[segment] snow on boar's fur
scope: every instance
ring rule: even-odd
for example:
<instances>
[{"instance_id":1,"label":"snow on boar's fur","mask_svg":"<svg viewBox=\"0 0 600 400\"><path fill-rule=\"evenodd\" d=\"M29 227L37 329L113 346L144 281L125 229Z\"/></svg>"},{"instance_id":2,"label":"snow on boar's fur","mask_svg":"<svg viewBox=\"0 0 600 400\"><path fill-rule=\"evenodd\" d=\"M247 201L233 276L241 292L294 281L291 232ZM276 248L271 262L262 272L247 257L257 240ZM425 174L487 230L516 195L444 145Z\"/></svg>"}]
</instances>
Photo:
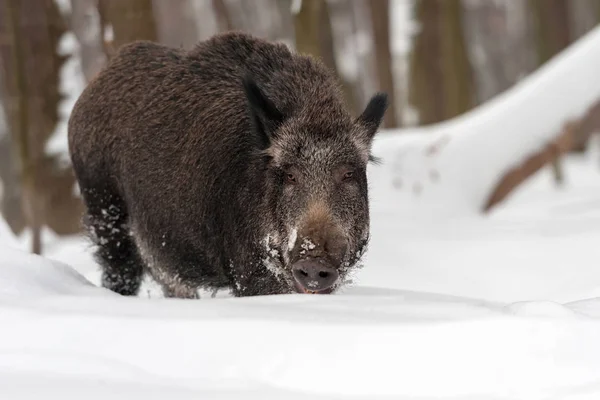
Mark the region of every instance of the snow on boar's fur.
<instances>
[{"instance_id":1,"label":"snow on boar's fur","mask_svg":"<svg viewBox=\"0 0 600 400\"><path fill-rule=\"evenodd\" d=\"M369 239L369 210L366 168L371 159L370 147L387 107L386 94L376 93L359 116L353 117L345 110L336 78L316 59L292 53L286 46L239 33L230 33L213 36L188 52L149 42L137 42L123 46L106 68L89 84L76 103L69 121L69 150L86 209L84 221L96 248L96 259L103 269L102 286L124 295L136 295L145 271L161 284L167 297L196 298L199 289L228 288L237 296L295 293L332 293L344 283L349 272L359 264Z\"/></svg>"}]
</instances>

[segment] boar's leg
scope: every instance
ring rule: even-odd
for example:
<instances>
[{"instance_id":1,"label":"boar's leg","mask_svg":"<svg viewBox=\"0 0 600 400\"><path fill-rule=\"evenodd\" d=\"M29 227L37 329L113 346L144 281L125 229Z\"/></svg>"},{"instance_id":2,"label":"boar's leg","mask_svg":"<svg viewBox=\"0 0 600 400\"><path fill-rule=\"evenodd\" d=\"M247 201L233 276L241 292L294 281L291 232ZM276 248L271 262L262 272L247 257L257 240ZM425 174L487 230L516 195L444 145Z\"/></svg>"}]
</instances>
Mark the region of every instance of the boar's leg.
<instances>
[{"instance_id":1,"label":"boar's leg","mask_svg":"<svg viewBox=\"0 0 600 400\"><path fill-rule=\"evenodd\" d=\"M108 185L97 185L96 181L94 186L82 187L82 195L87 208L87 212L84 218L84 222L89 232L91 238L97 247L95 254L96 261L102 266L102 286L122 295L137 295L142 279L144 270L143 263L133 240L129 233L126 208L119 194Z\"/></svg>"}]
</instances>

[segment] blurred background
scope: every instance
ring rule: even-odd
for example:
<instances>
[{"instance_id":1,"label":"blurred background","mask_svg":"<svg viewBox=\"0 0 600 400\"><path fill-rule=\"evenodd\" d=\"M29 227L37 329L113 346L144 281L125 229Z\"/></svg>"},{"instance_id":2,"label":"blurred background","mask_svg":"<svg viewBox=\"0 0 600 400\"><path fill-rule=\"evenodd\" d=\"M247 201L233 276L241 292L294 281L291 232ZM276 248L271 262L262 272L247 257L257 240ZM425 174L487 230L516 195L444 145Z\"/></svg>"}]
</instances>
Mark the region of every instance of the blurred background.
<instances>
[{"instance_id":1,"label":"blurred background","mask_svg":"<svg viewBox=\"0 0 600 400\"><path fill-rule=\"evenodd\" d=\"M460 115L506 91L596 26L600 20L600 0L191 0L0 0L0 181L1 215L14 234L31 233L31 251L42 254L41 229L47 229L57 235L71 235L79 232L82 206L69 162L66 128L70 110L84 87L100 70L121 45L141 38L187 49L218 32L240 30L285 43L293 49L319 57L336 72L342 83L348 107L356 115L376 90L384 90L390 95L391 105L384 122L385 134L403 131L398 129L438 123ZM559 152L583 152L598 125L595 111L570 134L569 143L554 151L537 167L551 168L558 186L562 180Z\"/></svg>"}]
</instances>

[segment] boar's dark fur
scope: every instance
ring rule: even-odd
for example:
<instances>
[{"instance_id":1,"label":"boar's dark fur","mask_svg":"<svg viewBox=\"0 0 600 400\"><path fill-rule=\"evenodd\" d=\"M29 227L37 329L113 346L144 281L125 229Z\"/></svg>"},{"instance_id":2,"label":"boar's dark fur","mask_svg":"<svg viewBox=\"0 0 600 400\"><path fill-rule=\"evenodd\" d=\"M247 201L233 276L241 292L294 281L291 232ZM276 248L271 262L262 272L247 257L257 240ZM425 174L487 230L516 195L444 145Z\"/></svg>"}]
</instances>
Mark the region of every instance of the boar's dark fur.
<instances>
[{"instance_id":1,"label":"boar's dark fur","mask_svg":"<svg viewBox=\"0 0 600 400\"><path fill-rule=\"evenodd\" d=\"M135 295L146 272L162 285L168 297L197 298L198 289L228 288L237 296L309 292L328 285L306 279L299 285L291 271L298 261L314 260L311 268L325 265L339 277L326 293L332 292L343 284L349 272L358 265L369 240L369 218L366 167L371 158L370 145L387 107L386 94L375 94L361 115L353 118L345 109L335 76L316 59L292 53L286 46L239 33L226 33L204 41L188 52L149 42L137 42L123 46L102 72L84 90L73 109L69 123L69 151L86 209L84 222L96 247L96 258L103 270L101 285L123 295ZM301 266L293 270L308 276Z\"/></svg>"}]
</instances>

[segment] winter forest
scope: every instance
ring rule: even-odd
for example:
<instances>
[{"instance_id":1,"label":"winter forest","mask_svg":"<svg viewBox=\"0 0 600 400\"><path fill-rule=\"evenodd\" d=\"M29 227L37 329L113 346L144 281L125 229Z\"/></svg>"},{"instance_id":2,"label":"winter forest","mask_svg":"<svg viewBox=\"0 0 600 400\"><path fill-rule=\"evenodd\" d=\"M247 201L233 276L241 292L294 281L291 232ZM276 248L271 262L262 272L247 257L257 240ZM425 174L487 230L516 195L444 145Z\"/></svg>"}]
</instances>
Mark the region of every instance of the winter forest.
<instances>
[{"instance_id":1,"label":"winter forest","mask_svg":"<svg viewBox=\"0 0 600 400\"><path fill-rule=\"evenodd\" d=\"M8 400L37 398L84 399L294 399L309 396L318 399L582 400L600 398L600 197L600 0L0 0L0 398ZM226 290L199 290L199 300L168 298L151 276L145 276L137 296L126 297L106 289L82 220L85 210L69 152L68 124L75 102L124 45L143 39L187 51L218 33L243 31L318 59L338 78L345 107L354 118L362 114L375 92L387 92L388 107L371 147L378 162L367 165L371 237L361 266L349 276L348 284L329 296L299 294L234 297Z\"/></svg>"}]
</instances>

